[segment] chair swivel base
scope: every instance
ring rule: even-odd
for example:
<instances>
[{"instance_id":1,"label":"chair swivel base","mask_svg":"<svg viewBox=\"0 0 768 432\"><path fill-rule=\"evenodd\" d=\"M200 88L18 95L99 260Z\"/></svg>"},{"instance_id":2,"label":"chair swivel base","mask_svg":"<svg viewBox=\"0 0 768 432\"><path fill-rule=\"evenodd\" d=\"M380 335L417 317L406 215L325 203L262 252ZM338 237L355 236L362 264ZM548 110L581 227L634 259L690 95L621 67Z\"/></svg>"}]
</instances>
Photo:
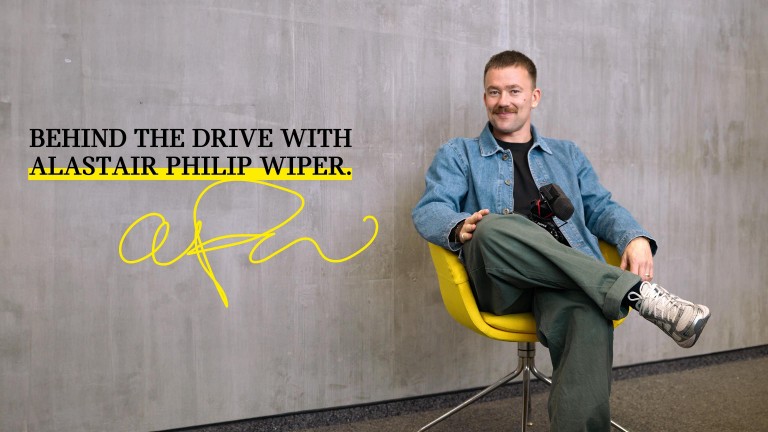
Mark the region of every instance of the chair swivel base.
<instances>
[{"instance_id":1,"label":"chair swivel base","mask_svg":"<svg viewBox=\"0 0 768 432\"><path fill-rule=\"evenodd\" d=\"M427 430L468 406L484 396L522 374L523 396L523 404L521 424L521 431L526 432L532 424L529 420L531 398L530 391L530 384L531 374L548 385L552 384L551 379L547 377L535 367L535 342L518 342L518 365L516 370L502 378L436 419L421 428L418 432L422 432ZM622 432L630 432L612 420L610 425Z\"/></svg>"}]
</instances>

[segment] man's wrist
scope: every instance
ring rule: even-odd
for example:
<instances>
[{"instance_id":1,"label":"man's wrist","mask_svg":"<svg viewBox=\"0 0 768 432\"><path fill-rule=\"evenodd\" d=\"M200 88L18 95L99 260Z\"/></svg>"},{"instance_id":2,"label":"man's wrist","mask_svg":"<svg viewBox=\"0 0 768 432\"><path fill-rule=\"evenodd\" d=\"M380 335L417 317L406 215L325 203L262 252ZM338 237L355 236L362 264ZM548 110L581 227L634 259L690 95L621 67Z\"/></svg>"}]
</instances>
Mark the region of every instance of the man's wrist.
<instances>
[{"instance_id":1,"label":"man's wrist","mask_svg":"<svg viewBox=\"0 0 768 432\"><path fill-rule=\"evenodd\" d=\"M465 221L466 220L462 220L454 226L449 235L449 241L455 243L461 243L460 239L459 238L459 232L460 234L462 228Z\"/></svg>"}]
</instances>

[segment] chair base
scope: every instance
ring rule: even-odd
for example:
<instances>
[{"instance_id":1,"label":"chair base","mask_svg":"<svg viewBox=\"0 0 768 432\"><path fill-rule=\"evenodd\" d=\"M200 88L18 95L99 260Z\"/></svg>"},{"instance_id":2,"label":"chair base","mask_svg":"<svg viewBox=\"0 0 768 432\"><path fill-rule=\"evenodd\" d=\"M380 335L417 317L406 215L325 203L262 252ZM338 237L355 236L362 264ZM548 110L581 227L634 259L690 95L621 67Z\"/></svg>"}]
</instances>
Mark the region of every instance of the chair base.
<instances>
[{"instance_id":1,"label":"chair base","mask_svg":"<svg viewBox=\"0 0 768 432\"><path fill-rule=\"evenodd\" d=\"M551 379L547 377L535 367L535 342L518 342L518 365L515 371L507 375L436 419L421 428L418 432L422 432L427 430L468 406L484 396L522 374L523 396L523 405L521 423L521 431L526 432L532 424L529 420L531 398L530 395L530 386L531 374L548 385L552 384ZM612 420L611 425L618 430L622 432L630 432Z\"/></svg>"}]
</instances>

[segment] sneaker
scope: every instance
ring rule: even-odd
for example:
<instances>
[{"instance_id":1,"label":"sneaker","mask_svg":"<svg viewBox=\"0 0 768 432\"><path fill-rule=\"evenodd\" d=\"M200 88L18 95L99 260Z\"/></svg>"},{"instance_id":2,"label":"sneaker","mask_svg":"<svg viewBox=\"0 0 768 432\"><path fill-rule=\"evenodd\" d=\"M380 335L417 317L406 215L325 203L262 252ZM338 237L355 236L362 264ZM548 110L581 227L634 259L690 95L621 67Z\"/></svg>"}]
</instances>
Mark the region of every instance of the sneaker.
<instances>
[{"instance_id":1,"label":"sneaker","mask_svg":"<svg viewBox=\"0 0 768 432\"><path fill-rule=\"evenodd\" d=\"M692 303L671 294L661 286L644 281L639 288L639 294L630 291L627 299L636 303L636 308L640 315L658 326L661 330L672 338L680 347L689 348L695 344L710 316L709 309L705 306Z\"/></svg>"}]
</instances>

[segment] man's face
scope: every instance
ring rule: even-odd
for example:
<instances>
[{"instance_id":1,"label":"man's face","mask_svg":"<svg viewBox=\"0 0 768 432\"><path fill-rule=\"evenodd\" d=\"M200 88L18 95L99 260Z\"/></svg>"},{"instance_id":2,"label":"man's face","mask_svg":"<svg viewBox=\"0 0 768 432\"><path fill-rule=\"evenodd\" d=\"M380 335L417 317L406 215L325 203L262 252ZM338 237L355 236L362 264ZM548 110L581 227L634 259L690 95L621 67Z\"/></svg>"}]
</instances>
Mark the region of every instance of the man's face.
<instances>
[{"instance_id":1,"label":"man's face","mask_svg":"<svg viewBox=\"0 0 768 432\"><path fill-rule=\"evenodd\" d=\"M498 139L509 142L526 142L530 140L530 124L531 112L538 104L541 92L538 88L533 88L533 82L527 70L522 67L513 66L504 68L490 68L486 74L485 81L484 103L486 107L489 120L493 128L493 135Z\"/></svg>"}]
</instances>

